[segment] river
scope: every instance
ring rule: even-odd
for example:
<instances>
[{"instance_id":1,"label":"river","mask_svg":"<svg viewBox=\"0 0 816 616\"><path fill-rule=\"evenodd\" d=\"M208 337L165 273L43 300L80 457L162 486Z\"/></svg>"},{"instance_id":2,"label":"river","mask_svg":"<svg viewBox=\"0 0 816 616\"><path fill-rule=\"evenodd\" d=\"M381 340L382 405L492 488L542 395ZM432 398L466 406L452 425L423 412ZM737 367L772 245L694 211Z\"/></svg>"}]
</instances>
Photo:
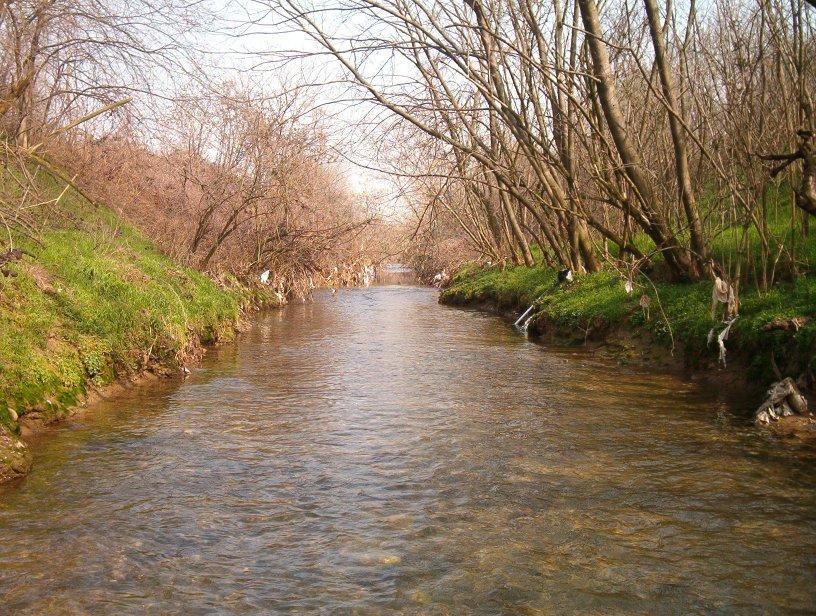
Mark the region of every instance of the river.
<instances>
[{"instance_id":1,"label":"river","mask_svg":"<svg viewBox=\"0 0 816 616\"><path fill-rule=\"evenodd\" d=\"M433 290L395 286L343 291L260 315L239 342L211 352L184 382L162 381L140 385L56 429L35 445L35 469L28 478L0 488L0 612L9 614L122 613L407 613L411 614L666 613L779 613L816 611L816 456L807 449L780 444L753 428L745 405L676 377L618 366L574 349L551 349L528 341L497 317L439 306Z\"/></svg>"}]
</instances>

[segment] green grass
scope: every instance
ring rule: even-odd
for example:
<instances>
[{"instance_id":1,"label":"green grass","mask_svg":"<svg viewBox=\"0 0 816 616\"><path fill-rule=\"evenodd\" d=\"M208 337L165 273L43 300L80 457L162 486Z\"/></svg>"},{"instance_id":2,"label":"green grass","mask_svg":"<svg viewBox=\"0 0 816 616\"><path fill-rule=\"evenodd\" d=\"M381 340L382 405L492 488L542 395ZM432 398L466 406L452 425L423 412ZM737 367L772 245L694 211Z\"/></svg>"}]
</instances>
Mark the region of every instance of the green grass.
<instances>
[{"instance_id":1,"label":"green grass","mask_svg":"<svg viewBox=\"0 0 816 616\"><path fill-rule=\"evenodd\" d=\"M57 417L93 385L101 386L156 364L177 365L199 344L233 337L243 292L224 290L202 274L180 265L158 251L148 239L105 208L96 208L70 190L57 205L43 206L38 215L47 223L38 235L39 243L17 235L13 242L34 255L9 265L18 275L0 278L0 423L11 428L9 408L21 415L35 410L49 417ZM61 186L47 176L38 175L39 190L46 199L58 196ZM0 185L9 200L17 189L8 169L0 177Z\"/></svg>"},{"instance_id":2,"label":"green grass","mask_svg":"<svg viewBox=\"0 0 816 616\"><path fill-rule=\"evenodd\" d=\"M442 293L441 301L453 304L489 303L506 310L523 310L537 299L536 319L572 339L584 340L589 334L598 339L611 329L622 328L646 334L657 343L669 347L673 342L691 365L716 361L716 351L707 347L707 334L720 320L711 316L711 282L705 281L692 284L657 283L653 287L643 276L638 280L635 292L630 295L626 293L623 279L616 272L604 271L582 276L569 285L554 285L556 271L543 267L479 268L470 264L455 274L450 286ZM749 287L741 297L740 317L735 324L728 342L729 357L740 356L748 367L749 377L766 382L774 379L771 355L782 373L796 377L807 369L814 369L814 344L816 340L816 277L806 276L792 283L779 284L763 294ZM813 319L798 331L764 330L765 326L776 318L808 317ZM650 296L649 321L638 302L642 294Z\"/></svg>"}]
</instances>

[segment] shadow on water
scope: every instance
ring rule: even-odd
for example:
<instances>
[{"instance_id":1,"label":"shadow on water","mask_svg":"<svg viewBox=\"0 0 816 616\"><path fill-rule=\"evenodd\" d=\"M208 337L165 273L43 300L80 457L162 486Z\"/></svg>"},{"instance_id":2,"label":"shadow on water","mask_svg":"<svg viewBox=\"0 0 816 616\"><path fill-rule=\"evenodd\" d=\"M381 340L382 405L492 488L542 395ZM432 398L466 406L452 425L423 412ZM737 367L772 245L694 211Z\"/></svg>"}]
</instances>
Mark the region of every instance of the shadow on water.
<instances>
[{"instance_id":1,"label":"shadow on water","mask_svg":"<svg viewBox=\"0 0 816 616\"><path fill-rule=\"evenodd\" d=\"M815 609L816 483L813 451L784 447L752 429L740 404L675 377L611 365L574 349L549 349L530 343L497 318L438 306L433 290L401 287L349 290L261 315L238 344L212 352L184 383L152 383L132 389L38 444L34 473L21 483L0 489L0 603L12 613L232 612L245 613L324 611L439 613L773 612Z\"/></svg>"}]
</instances>

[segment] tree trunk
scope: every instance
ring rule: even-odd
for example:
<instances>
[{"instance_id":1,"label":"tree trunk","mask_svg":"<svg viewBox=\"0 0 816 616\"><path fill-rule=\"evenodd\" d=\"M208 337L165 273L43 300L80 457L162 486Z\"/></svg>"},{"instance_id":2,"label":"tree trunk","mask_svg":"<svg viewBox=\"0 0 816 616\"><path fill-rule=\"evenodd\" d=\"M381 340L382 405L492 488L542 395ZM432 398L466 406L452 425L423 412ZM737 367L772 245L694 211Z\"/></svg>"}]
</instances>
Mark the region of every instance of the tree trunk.
<instances>
[{"instance_id":1,"label":"tree trunk","mask_svg":"<svg viewBox=\"0 0 816 616\"><path fill-rule=\"evenodd\" d=\"M680 196L685 211L690 233L691 245L700 268L707 257L707 250L690 175L685 137L679 118L680 110L675 84L668 63L663 32L659 20L658 9L655 0L644 0L655 54L655 60L660 78L663 92L668 108L668 117L674 150L676 174Z\"/></svg>"},{"instance_id":2,"label":"tree trunk","mask_svg":"<svg viewBox=\"0 0 816 616\"><path fill-rule=\"evenodd\" d=\"M680 246L675 235L671 232L665 219L655 207L657 200L651 185L646 176L644 163L629 136L619 103L606 45L602 39L600 22L597 7L594 0L577 0L581 10L582 20L587 34L586 39L592 61L594 77L597 81L597 91L602 110L616 149L623 165L625 174L638 194L641 205L641 216L637 217L640 223L661 251L673 275L679 279L696 279L701 274L689 258L687 251Z\"/></svg>"}]
</instances>

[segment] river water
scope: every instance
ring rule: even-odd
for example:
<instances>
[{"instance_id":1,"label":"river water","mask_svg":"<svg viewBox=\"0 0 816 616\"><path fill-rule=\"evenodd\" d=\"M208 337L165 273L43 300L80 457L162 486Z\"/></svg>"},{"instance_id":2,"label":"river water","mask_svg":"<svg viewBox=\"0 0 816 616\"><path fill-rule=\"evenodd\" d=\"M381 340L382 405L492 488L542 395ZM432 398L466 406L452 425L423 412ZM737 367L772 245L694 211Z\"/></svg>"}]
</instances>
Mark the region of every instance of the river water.
<instances>
[{"instance_id":1,"label":"river water","mask_svg":"<svg viewBox=\"0 0 816 616\"><path fill-rule=\"evenodd\" d=\"M465 614L632 613L800 613L816 610L816 460L812 451L779 444L752 428L744 406L674 377L619 367L574 350L549 349L529 342L496 317L438 306L433 290L404 287L350 290L260 316L238 343L213 352L184 382L155 382L135 388L58 429L35 446L35 469L27 479L0 488L0 613L371 613Z\"/></svg>"}]
</instances>

